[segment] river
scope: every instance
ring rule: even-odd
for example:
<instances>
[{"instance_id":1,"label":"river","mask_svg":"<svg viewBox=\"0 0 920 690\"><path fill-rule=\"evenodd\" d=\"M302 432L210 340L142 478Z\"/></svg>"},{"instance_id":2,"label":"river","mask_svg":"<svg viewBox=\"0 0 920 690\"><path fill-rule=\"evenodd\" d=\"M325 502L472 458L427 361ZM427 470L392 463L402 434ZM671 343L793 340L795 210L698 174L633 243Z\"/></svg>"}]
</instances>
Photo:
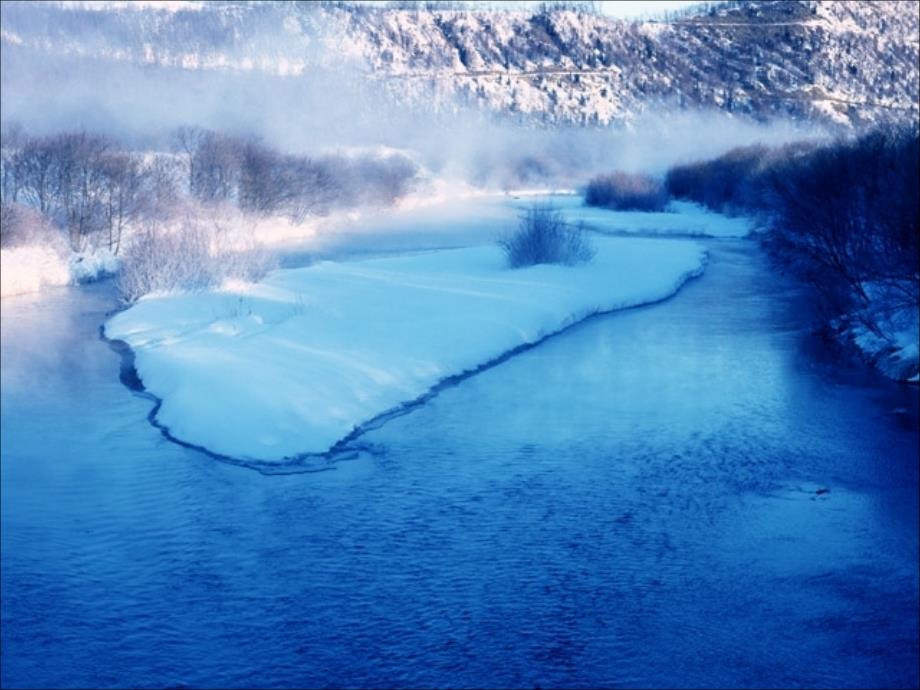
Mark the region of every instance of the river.
<instances>
[{"instance_id":1,"label":"river","mask_svg":"<svg viewBox=\"0 0 920 690\"><path fill-rule=\"evenodd\" d=\"M266 476L172 444L145 420L152 404L118 383L119 357L98 336L98 328L115 299L106 284L2 301L2 569L2 686L361 686L916 687L918 683L918 389L885 382L858 366L842 367L808 336L809 314L799 288L772 272L752 241L710 241L708 271L665 303L593 319L463 383L361 438L373 448L324 472Z\"/></svg>"}]
</instances>

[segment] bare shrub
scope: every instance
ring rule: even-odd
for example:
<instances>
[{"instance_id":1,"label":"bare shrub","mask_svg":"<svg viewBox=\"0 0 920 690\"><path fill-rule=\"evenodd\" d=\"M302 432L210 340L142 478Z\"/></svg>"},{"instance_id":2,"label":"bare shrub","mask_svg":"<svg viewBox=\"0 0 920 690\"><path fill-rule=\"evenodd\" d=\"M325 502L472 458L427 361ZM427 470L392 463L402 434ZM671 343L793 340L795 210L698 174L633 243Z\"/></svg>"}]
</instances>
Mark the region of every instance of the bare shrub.
<instances>
[{"instance_id":1,"label":"bare shrub","mask_svg":"<svg viewBox=\"0 0 920 690\"><path fill-rule=\"evenodd\" d=\"M821 307L830 318L870 307L877 313L880 302L892 310L916 310L920 301L920 190L920 134L915 123L904 126L878 129L854 139L843 139L819 145L805 142L770 150L759 146L735 149L714 160L676 166L667 172L667 188L674 197L691 199L715 210L759 214L769 228L763 239L773 255L813 286Z\"/></svg>"},{"instance_id":2,"label":"bare shrub","mask_svg":"<svg viewBox=\"0 0 920 690\"><path fill-rule=\"evenodd\" d=\"M331 154L316 158L300 155L283 154L256 138L243 138L225 133L183 126L173 134L175 150L185 159L191 196L206 203L235 202L240 209L262 215L282 214L299 223L309 214L325 215L335 208L346 208L366 204L389 205L410 191L417 180L418 166L412 159L399 153Z\"/></svg>"},{"instance_id":3,"label":"bare shrub","mask_svg":"<svg viewBox=\"0 0 920 690\"><path fill-rule=\"evenodd\" d=\"M366 156L356 162L356 183L365 189L365 197L369 202L390 205L410 191L415 184L418 173L418 167L412 160L402 154L391 154L383 157L376 157Z\"/></svg>"},{"instance_id":4,"label":"bare shrub","mask_svg":"<svg viewBox=\"0 0 920 690\"><path fill-rule=\"evenodd\" d=\"M277 267L277 256L263 245L259 243L252 226L245 224L241 225L239 217L231 217L231 221L223 221L219 219L208 219L204 225L208 236L211 261L210 278L210 285L218 285L229 278L250 282L261 280L269 271Z\"/></svg>"},{"instance_id":5,"label":"bare shrub","mask_svg":"<svg viewBox=\"0 0 920 690\"><path fill-rule=\"evenodd\" d=\"M169 229L152 226L137 235L124 252L121 267L116 282L122 302L130 303L147 294L155 292L200 290L219 285L226 279L233 278L249 281L261 279L274 265L271 254L257 245L254 240L242 241L239 236L233 236L217 223L205 223L193 218L188 218L177 227Z\"/></svg>"},{"instance_id":6,"label":"bare shrub","mask_svg":"<svg viewBox=\"0 0 920 690\"><path fill-rule=\"evenodd\" d=\"M510 267L515 268L541 264L551 264L574 265L590 261L595 256L595 251L582 225L572 226L565 222L560 211L550 205L534 205L526 211L520 220L518 229L513 233L501 239L498 243L505 252Z\"/></svg>"},{"instance_id":7,"label":"bare shrub","mask_svg":"<svg viewBox=\"0 0 920 690\"><path fill-rule=\"evenodd\" d=\"M410 191L417 180L418 167L411 159L401 154L391 154L383 156L365 154L356 156L335 155L322 157L315 162L320 178L324 180L326 185L325 191L330 193L326 200L329 206L344 208L359 206L363 204L376 205L390 205Z\"/></svg>"},{"instance_id":8,"label":"bare shrub","mask_svg":"<svg viewBox=\"0 0 920 690\"><path fill-rule=\"evenodd\" d=\"M63 251L66 243L63 237L43 215L35 209L16 202L3 202L0 206L0 247L6 249L29 245L40 245L47 246L58 251Z\"/></svg>"},{"instance_id":9,"label":"bare shrub","mask_svg":"<svg viewBox=\"0 0 920 690\"><path fill-rule=\"evenodd\" d=\"M674 198L690 200L720 212L747 212L760 205L761 175L767 164L775 156L765 147L761 146L738 147L715 159L675 166L667 172L665 184L667 192ZM792 148L784 155L792 155Z\"/></svg>"},{"instance_id":10,"label":"bare shrub","mask_svg":"<svg viewBox=\"0 0 920 690\"><path fill-rule=\"evenodd\" d=\"M920 137L915 126L911 128L874 131L854 140L837 142L804 155L777 160L764 178L763 185L775 218L767 244L816 287L828 303L837 310L878 301L881 293L889 303L898 295L903 304L916 310L918 302L920 235ZM875 294L871 294L868 285L874 286Z\"/></svg>"},{"instance_id":11,"label":"bare shrub","mask_svg":"<svg viewBox=\"0 0 920 690\"><path fill-rule=\"evenodd\" d=\"M188 165L191 177L189 184L193 194L196 198L206 202L224 201L234 199L238 194L244 149L246 144L242 139L222 132L205 131L197 140L197 146Z\"/></svg>"},{"instance_id":12,"label":"bare shrub","mask_svg":"<svg viewBox=\"0 0 920 690\"><path fill-rule=\"evenodd\" d=\"M590 206L596 206L618 210L663 211L668 203L668 195L662 183L658 180L649 176L622 172L616 172L591 179L586 189L585 203Z\"/></svg>"},{"instance_id":13,"label":"bare shrub","mask_svg":"<svg viewBox=\"0 0 920 690\"><path fill-rule=\"evenodd\" d=\"M202 288L209 284L211 279L208 274L211 264L207 240L200 230L186 223L180 229L170 230L149 228L135 236L124 252L120 271L116 283L121 299L129 304L146 294L159 291Z\"/></svg>"}]
</instances>

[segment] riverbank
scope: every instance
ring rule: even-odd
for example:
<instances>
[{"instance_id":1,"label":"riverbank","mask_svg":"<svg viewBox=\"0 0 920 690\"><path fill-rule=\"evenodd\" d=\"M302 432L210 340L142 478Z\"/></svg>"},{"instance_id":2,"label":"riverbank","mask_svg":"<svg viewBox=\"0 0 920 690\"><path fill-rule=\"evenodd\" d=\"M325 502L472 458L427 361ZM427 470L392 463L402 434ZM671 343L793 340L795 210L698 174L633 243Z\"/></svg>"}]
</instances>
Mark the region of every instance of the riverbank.
<instances>
[{"instance_id":1,"label":"riverbank","mask_svg":"<svg viewBox=\"0 0 920 690\"><path fill-rule=\"evenodd\" d=\"M697 243L675 240L597 238L597 254L590 264L573 267L542 265L513 270L506 267L500 249L489 246L342 263L324 262L303 268L277 271L260 283L189 294L150 296L111 318L105 325L105 337L126 342L135 353L137 370L146 390L160 400L155 414L157 425L171 437L218 455L253 462L290 462L310 455L325 454L363 424L417 400L441 382L474 371L525 345L531 345L591 315L662 300L702 270L705 253Z\"/></svg>"}]
</instances>

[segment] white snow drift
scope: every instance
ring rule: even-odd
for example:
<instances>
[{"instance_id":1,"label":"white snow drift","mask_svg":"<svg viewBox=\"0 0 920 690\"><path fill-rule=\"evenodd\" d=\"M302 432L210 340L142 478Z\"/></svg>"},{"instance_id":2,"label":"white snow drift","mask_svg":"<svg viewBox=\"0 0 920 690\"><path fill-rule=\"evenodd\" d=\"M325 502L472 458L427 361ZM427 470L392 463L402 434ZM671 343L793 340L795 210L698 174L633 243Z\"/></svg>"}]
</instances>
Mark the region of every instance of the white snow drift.
<instances>
[{"instance_id":1,"label":"white snow drift","mask_svg":"<svg viewBox=\"0 0 920 690\"><path fill-rule=\"evenodd\" d=\"M177 438L226 456L256 461L280 461L300 454L326 451L355 427L387 410L422 395L443 378L468 371L524 343L532 343L595 312L626 307L665 298L702 269L706 252L693 241L605 238L597 240L597 256L591 264L573 267L543 265L517 270L506 269L502 252L492 245L346 263L323 262L306 268L275 271L259 284L230 286L208 292L147 297L106 322L106 336L126 341L136 353L136 368L147 389L163 401L156 418Z\"/></svg>"}]
</instances>

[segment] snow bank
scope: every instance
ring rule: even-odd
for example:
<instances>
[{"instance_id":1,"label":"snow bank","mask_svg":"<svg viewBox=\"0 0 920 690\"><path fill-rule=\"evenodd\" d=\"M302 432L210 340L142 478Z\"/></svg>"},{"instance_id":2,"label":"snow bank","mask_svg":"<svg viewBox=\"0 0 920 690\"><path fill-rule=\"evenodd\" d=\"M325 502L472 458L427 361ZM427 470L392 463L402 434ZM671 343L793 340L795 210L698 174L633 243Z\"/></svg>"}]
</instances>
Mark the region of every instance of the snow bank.
<instances>
[{"instance_id":1,"label":"snow bank","mask_svg":"<svg viewBox=\"0 0 920 690\"><path fill-rule=\"evenodd\" d=\"M915 308L904 307L891 309L888 302L882 297L874 295L872 290L868 288L867 293L876 298L867 309L844 319L842 334L845 340L849 340L862 353L863 357L890 379L917 382L920 378L920 318Z\"/></svg>"},{"instance_id":2,"label":"snow bank","mask_svg":"<svg viewBox=\"0 0 920 690\"><path fill-rule=\"evenodd\" d=\"M50 287L67 285L71 278L67 261L54 249L45 246L33 245L0 250L0 297L36 292L46 287Z\"/></svg>"},{"instance_id":3,"label":"snow bank","mask_svg":"<svg viewBox=\"0 0 920 690\"><path fill-rule=\"evenodd\" d=\"M147 390L162 400L156 419L176 438L225 456L256 461L281 461L301 454L325 452L357 426L398 405L418 398L444 378L469 371L523 344L534 342L589 315L661 299L675 292L686 279L702 270L705 253L701 246L690 241L600 238L594 262L579 267L539 266L516 270L505 269L503 253L492 245L346 263L324 262L306 268L275 271L258 285L226 285L222 290L145 298L105 323L106 337L125 341L135 351L135 366Z\"/></svg>"},{"instance_id":4,"label":"snow bank","mask_svg":"<svg viewBox=\"0 0 920 690\"><path fill-rule=\"evenodd\" d=\"M95 252L74 253L70 258L69 267L71 278L74 283L86 283L91 282L114 275L119 270L120 261L110 250L102 249Z\"/></svg>"}]
</instances>

